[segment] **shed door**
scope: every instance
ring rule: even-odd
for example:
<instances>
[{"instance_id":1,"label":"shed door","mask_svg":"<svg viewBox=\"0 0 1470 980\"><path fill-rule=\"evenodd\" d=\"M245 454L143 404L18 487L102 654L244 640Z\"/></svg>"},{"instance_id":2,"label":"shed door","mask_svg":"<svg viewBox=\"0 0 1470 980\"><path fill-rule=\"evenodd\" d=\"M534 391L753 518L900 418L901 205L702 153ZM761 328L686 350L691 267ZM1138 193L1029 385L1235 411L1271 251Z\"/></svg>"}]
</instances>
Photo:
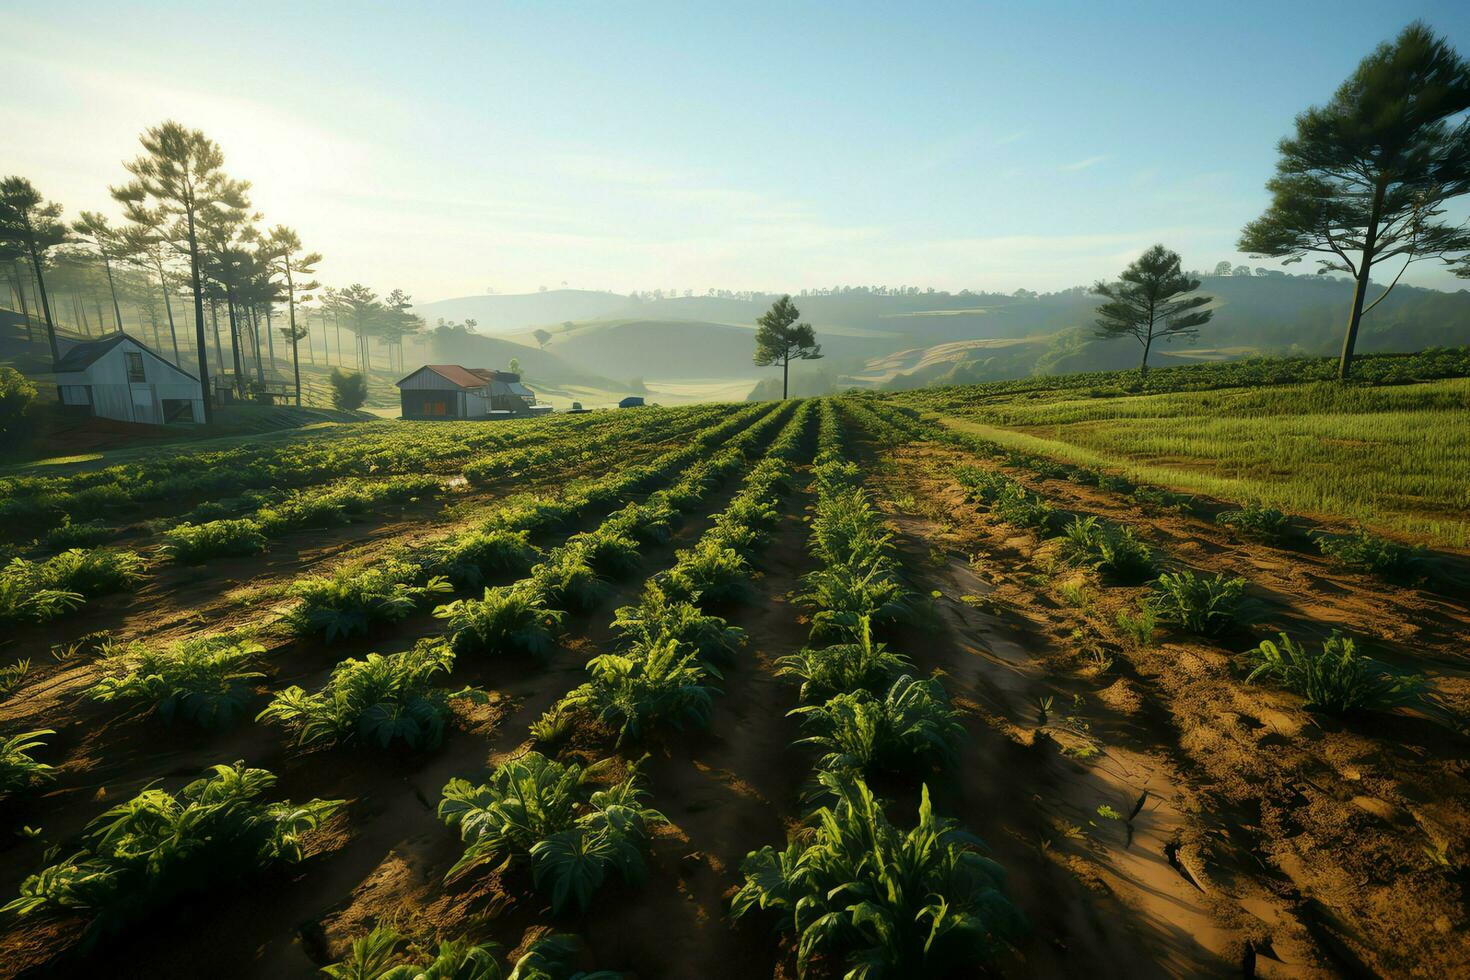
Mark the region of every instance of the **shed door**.
<instances>
[{"instance_id":1,"label":"shed door","mask_svg":"<svg viewBox=\"0 0 1470 980\"><path fill-rule=\"evenodd\" d=\"M158 424L160 420L156 416L154 408L153 385L144 385L134 384L129 386L131 394L133 421L141 423Z\"/></svg>"}]
</instances>

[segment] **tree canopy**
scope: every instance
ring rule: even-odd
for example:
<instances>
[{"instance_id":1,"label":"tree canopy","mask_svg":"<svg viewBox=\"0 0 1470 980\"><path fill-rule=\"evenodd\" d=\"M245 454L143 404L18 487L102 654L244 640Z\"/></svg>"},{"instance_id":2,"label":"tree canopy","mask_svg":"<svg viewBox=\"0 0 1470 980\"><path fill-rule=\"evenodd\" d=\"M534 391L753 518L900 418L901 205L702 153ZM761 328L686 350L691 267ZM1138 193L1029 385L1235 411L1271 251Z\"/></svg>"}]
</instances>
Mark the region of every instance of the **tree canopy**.
<instances>
[{"instance_id":1,"label":"tree canopy","mask_svg":"<svg viewBox=\"0 0 1470 980\"><path fill-rule=\"evenodd\" d=\"M1107 340L1131 335L1142 347L1140 374L1146 374L1151 347L1157 339L1192 338L1198 335L1198 328L1211 319L1212 311L1203 308L1213 301L1208 295L1188 295L1199 287L1200 281L1182 272L1178 254L1157 243L1123 271L1116 283L1098 282L1092 291L1107 300L1097 308L1096 336Z\"/></svg>"},{"instance_id":2,"label":"tree canopy","mask_svg":"<svg viewBox=\"0 0 1470 980\"><path fill-rule=\"evenodd\" d=\"M1470 232L1441 220L1447 201L1470 190L1470 121L1460 117L1470 108L1470 65L1426 25L1416 22L1364 59L1327 104L1307 109L1295 121L1295 134L1281 140L1276 175L1266 184L1273 198L1265 213L1245 227L1238 246L1244 252L1296 262L1311 254L1318 256L1319 272L1344 271L1358 283L1343 342L1339 374L1348 377L1361 317L1387 296L1410 263L1429 258L1445 259L1470 250ZM1387 288L1364 309L1374 264L1397 259L1403 263Z\"/></svg>"},{"instance_id":3,"label":"tree canopy","mask_svg":"<svg viewBox=\"0 0 1470 980\"><path fill-rule=\"evenodd\" d=\"M801 314L789 294L777 299L768 311L757 319L756 346L753 362L759 366L781 365L783 372L783 400L787 397L789 390L789 365L792 360L812 360L822 358L820 344L816 342L813 326L798 321Z\"/></svg>"}]
</instances>

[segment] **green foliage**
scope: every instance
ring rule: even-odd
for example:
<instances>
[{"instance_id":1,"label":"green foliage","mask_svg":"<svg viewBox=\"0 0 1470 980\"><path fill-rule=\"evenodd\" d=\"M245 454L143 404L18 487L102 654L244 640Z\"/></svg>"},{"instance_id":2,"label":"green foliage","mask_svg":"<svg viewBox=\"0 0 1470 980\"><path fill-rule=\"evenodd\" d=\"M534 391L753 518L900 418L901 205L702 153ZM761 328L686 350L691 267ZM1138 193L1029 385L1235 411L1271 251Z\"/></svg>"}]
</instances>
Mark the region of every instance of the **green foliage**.
<instances>
[{"instance_id":1,"label":"green foliage","mask_svg":"<svg viewBox=\"0 0 1470 980\"><path fill-rule=\"evenodd\" d=\"M1201 635L1217 635L1235 623L1242 606L1246 584L1246 579L1219 574L1205 577L1187 569L1177 572L1161 574L1156 581L1155 590L1148 598L1148 606L1160 623Z\"/></svg>"},{"instance_id":2,"label":"green foliage","mask_svg":"<svg viewBox=\"0 0 1470 980\"><path fill-rule=\"evenodd\" d=\"M586 664L590 680L566 696L566 705L582 708L619 731L619 745L626 739L640 740L654 726L665 725L682 730L686 723L707 728L715 689L707 682L720 676L716 670L701 660L697 651L685 648L671 637L646 645L637 645L626 652L596 656Z\"/></svg>"},{"instance_id":3,"label":"green foliage","mask_svg":"<svg viewBox=\"0 0 1470 980\"><path fill-rule=\"evenodd\" d=\"M1372 660L1358 653L1353 640L1335 633L1323 643L1319 652L1310 652L1282 632L1280 645L1268 639L1245 655L1246 664L1252 668L1247 678L1248 684L1263 676L1304 697L1306 707L1337 714L1361 710L1383 710L1419 702L1424 694L1423 678L1398 676L1388 672Z\"/></svg>"},{"instance_id":4,"label":"green foliage","mask_svg":"<svg viewBox=\"0 0 1470 980\"><path fill-rule=\"evenodd\" d=\"M637 605L624 606L616 610L611 626L621 647L628 649L649 649L666 640L673 640L685 649L692 650L704 663L717 665L730 662L744 639L744 631L718 616L707 614L690 601L672 598L655 580L646 584Z\"/></svg>"},{"instance_id":5,"label":"green foliage","mask_svg":"<svg viewBox=\"0 0 1470 980\"><path fill-rule=\"evenodd\" d=\"M477 587L493 576L519 576L527 572L541 555L541 551L529 542L530 531L499 528L477 529L441 542L434 547L431 562L436 569L440 569L459 588Z\"/></svg>"},{"instance_id":6,"label":"green foliage","mask_svg":"<svg viewBox=\"0 0 1470 980\"><path fill-rule=\"evenodd\" d=\"M114 927L185 894L233 886L242 875L282 863L298 863L306 853L302 837L342 807L342 801L313 800L303 804L265 802L260 798L276 783L276 777L263 769L248 769L239 764L214 766L208 776L192 781L174 794L154 786L101 814L86 827L80 849L24 880L18 897L0 909L23 916L39 912L71 910L94 916L94 927Z\"/></svg>"},{"instance_id":7,"label":"green foliage","mask_svg":"<svg viewBox=\"0 0 1470 980\"><path fill-rule=\"evenodd\" d=\"M446 784L437 814L449 827L457 827L467 848L449 873L450 878L502 860L531 868L536 886L548 894L555 913L570 907L584 909L599 886L613 871L628 883L638 883L643 876L649 824L665 820L660 812L644 806L639 775L635 768L621 781L600 789L591 788L596 770L585 770L574 763L563 764L533 751L496 767L486 784L477 786L458 778Z\"/></svg>"},{"instance_id":8,"label":"green foliage","mask_svg":"<svg viewBox=\"0 0 1470 980\"><path fill-rule=\"evenodd\" d=\"M335 366L330 372L331 398L333 406L340 410L356 410L361 408L367 400L368 392L366 380L361 373L345 371Z\"/></svg>"},{"instance_id":9,"label":"green foliage","mask_svg":"<svg viewBox=\"0 0 1470 980\"><path fill-rule=\"evenodd\" d=\"M810 324L797 322L800 313L788 294L775 301L770 309L757 319L756 344L754 363L759 366L781 365L786 370L791 360L821 359L820 344L815 341L814 330ZM783 373L783 400L788 393Z\"/></svg>"},{"instance_id":10,"label":"green foliage","mask_svg":"<svg viewBox=\"0 0 1470 980\"><path fill-rule=\"evenodd\" d=\"M566 618L565 612L551 608L538 590L522 585L510 587L487 588L480 600L457 600L437 608L433 615L447 621L446 627L452 647L458 652L495 655L521 653L544 659L554 646L556 632L560 630Z\"/></svg>"},{"instance_id":11,"label":"green foliage","mask_svg":"<svg viewBox=\"0 0 1470 980\"><path fill-rule=\"evenodd\" d=\"M1211 320L1213 311L1205 308L1213 301L1210 296L1188 295L1199 287L1200 281L1182 272L1179 254L1156 243L1123 271L1118 282L1097 282L1091 291L1105 300L1097 309L1096 336L1105 340L1131 336L1139 343L1142 353L1140 373L1146 373L1151 345L1159 340L1190 339L1198 336L1198 328Z\"/></svg>"},{"instance_id":12,"label":"green foliage","mask_svg":"<svg viewBox=\"0 0 1470 980\"><path fill-rule=\"evenodd\" d=\"M73 522L68 518L60 526L53 528L44 535L42 541L45 548L52 551L64 551L77 548L93 548L113 539L117 534L117 529L101 521Z\"/></svg>"},{"instance_id":13,"label":"green foliage","mask_svg":"<svg viewBox=\"0 0 1470 980\"><path fill-rule=\"evenodd\" d=\"M0 622L15 621L46 622L80 606L84 599L131 588L143 577L143 559L134 552L100 548L88 549L74 548L41 562L15 558L0 571Z\"/></svg>"},{"instance_id":14,"label":"green foliage","mask_svg":"<svg viewBox=\"0 0 1470 980\"><path fill-rule=\"evenodd\" d=\"M519 959L507 967L502 961L504 950L497 942L475 943L468 939L442 940L433 948L424 947L397 932L391 925L379 924L370 932L354 940L343 960L323 968L322 972L335 980L617 980L618 974L600 971L590 973L577 971L575 965L582 944L576 936L567 934L545 934L532 941Z\"/></svg>"},{"instance_id":15,"label":"green foliage","mask_svg":"<svg viewBox=\"0 0 1470 980\"><path fill-rule=\"evenodd\" d=\"M453 591L448 580L441 576L431 576L422 585L416 584L421 571L415 564L389 559L362 570L339 569L328 577L315 576L295 581L286 594L299 602L285 613L285 620L299 634L321 633L328 643L359 633L366 635L375 624L401 621L435 596Z\"/></svg>"},{"instance_id":16,"label":"green foliage","mask_svg":"<svg viewBox=\"0 0 1470 980\"><path fill-rule=\"evenodd\" d=\"M1316 538L1320 552L1343 565L1389 578L1405 576L1418 566L1422 557L1423 548L1409 548L1359 527L1352 535L1338 537L1322 535Z\"/></svg>"},{"instance_id":17,"label":"green foliage","mask_svg":"<svg viewBox=\"0 0 1470 980\"><path fill-rule=\"evenodd\" d=\"M297 745L350 743L356 741L384 748L399 740L412 749L430 749L441 743L452 697L484 698L482 693L469 688L453 693L435 683L453 669L455 655L447 646L424 639L408 651L387 655L371 653L363 660L350 658L337 664L323 689L312 694L295 685L277 693L271 703L256 719L283 723L292 730Z\"/></svg>"},{"instance_id":18,"label":"green foliage","mask_svg":"<svg viewBox=\"0 0 1470 980\"><path fill-rule=\"evenodd\" d=\"M1153 640L1153 636L1158 624L1158 616L1150 604L1145 601L1137 613L1130 613L1126 611L1118 611L1115 622L1120 630L1139 646L1150 646Z\"/></svg>"},{"instance_id":19,"label":"green foliage","mask_svg":"<svg viewBox=\"0 0 1470 980\"><path fill-rule=\"evenodd\" d=\"M778 676L798 678L801 682L799 697L803 703L825 700L835 695L865 691L876 694L886 691L895 678L913 669L913 664L906 657L892 652L882 643L873 641L870 616L859 616L856 627L846 631L851 634L849 641L820 648L804 648L799 653L779 658L776 662Z\"/></svg>"},{"instance_id":20,"label":"green foliage","mask_svg":"<svg viewBox=\"0 0 1470 980\"><path fill-rule=\"evenodd\" d=\"M728 604L744 601L750 594L750 581L753 570L745 556L716 537L707 536L701 538L693 547L676 551L676 564L667 574L662 586L671 596L699 603Z\"/></svg>"},{"instance_id":21,"label":"green foliage","mask_svg":"<svg viewBox=\"0 0 1470 980\"><path fill-rule=\"evenodd\" d=\"M35 750L44 747L43 737L56 734L53 730L43 729L0 738L0 799L44 781L54 778L54 767L33 758Z\"/></svg>"},{"instance_id":22,"label":"green foliage","mask_svg":"<svg viewBox=\"0 0 1470 980\"><path fill-rule=\"evenodd\" d=\"M575 547L564 547L553 550L546 561L534 567L529 580L532 588L538 590L550 604L571 610L586 611L593 609L600 603L606 592L604 579L593 566L586 550Z\"/></svg>"},{"instance_id":23,"label":"green foliage","mask_svg":"<svg viewBox=\"0 0 1470 980\"><path fill-rule=\"evenodd\" d=\"M1021 915L1004 896L1005 871L986 855L984 843L933 813L927 786L923 789L916 826L906 832L891 824L866 784L825 772L820 778L836 801L812 815L810 829L793 838L783 852L768 846L747 855L740 869L745 882L732 900L731 915L738 919L757 909L777 913L779 927L796 941L798 973L804 975L815 958L825 955L839 958L850 967L847 976L863 978L941 976L959 968L971 973L994 958L1022 928Z\"/></svg>"},{"instance_id":24,"label":"green foliage","mask_svg":"<svg viewBox=\"0 0 1470 980\"><path fill-rule=\"evenodd\" d=\"M1237 509L1223 512L1216 515L1216 523L1246 536L1268 541L1279 541L1287 535L1289 528L1287 516L1279 509L1258 503L1249 503Z\"/></svg>"},{"instance_id":25,"label":"green foliage","mask_svg":"<svg viewBox=\"0 0 1470 980\"><path fill-rule=\"evenodd\" d=\"M1141 581L1153 571L1154 561L1152 553L1148 546L1138 538L1131 527L1109 528L1101 524L1095 516L1077 516L1064 528L1061 552L1063 559L1073 564L1097 569L1122 581Z\"/></svg>"},{"instance_id":26,"label":"green foliage","mask_svg":"<svg viewBox=\"0 0 1470 980\"><path fill-rule=\"evenodd\" d=\"M256 521L249 519L223 519L197 525L188 523L181 524L164 531L163 551L171 560L187 563L197 563L213 557L253 555L264 551L268 544Z\"/></svg>"},{"instance_id":27,"label":"green foliage","mask_svg":"<svg viewBox=\"0 0 1470 980\"><path fill-rule=\"evenodd\" d=\"M826 751L816 766L819 770L847 774L873 774L879 772L911 772L931 764L946 764L953 759L955 741L964 733L941 682L936 678L921 680L903 674L879 697L862 690L835 695L824 703L799 707L788 713L801 718L804 729L813 733L797 741Z\"/></svg>"},{"instance_id":28,"label":"green foliage","mask_svg":"<svg viewBox=\"0 0 1470 980\"><path fill-rule=\"evenodd\" d=\"M255 683L265 675L249 669L265 650L260 644L225 635L189 639L170 649L159 649L139 640L121 647L105 645L100 666L104 676L87 691L90 697L100 702L138 702L153 708L166 723L179 719L208 728L227 725L245 710Z\"/></svg>"},{"instance_id":29,"label":"green foliage","mask_svg":"<svg viewBox=\"0 0 1470 980\"><path fill-rule=\"evenodd\" d=\"M37 389L20 371L8 366L0 366L0 448L15 444L23 438L28 429L26 419L37 395Z\"/></svg>"}]
</instances>

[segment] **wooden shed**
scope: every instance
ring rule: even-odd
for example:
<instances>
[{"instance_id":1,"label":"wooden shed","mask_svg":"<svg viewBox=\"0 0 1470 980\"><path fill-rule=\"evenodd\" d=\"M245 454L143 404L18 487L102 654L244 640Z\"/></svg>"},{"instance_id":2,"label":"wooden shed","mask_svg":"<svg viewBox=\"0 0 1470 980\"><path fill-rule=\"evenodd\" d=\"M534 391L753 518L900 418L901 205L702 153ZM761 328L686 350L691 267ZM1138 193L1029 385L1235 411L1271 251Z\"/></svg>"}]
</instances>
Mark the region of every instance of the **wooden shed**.
<instances>
[{"instance_id":1,"label":"wooden shed","mask_svg":"<svg viewBox=\"0 0 1470 980\"><path fill-rule=\"evenodd\" d=\"M479 368L468 368L458 365L426 365L397 382L401 397L401 418L408 419L480 419L534 414L536 402L534 393L522 383L518 374Z\"/></svg>"},{"instance_id":2,"label":"wooden shed","mask_svg":"<svg viewBox=\"0 0 1470 980\"><path fill-rule=\"evenodd\" d=\"M66 350L54 368L59 398L64 411L143 424L202 423L204 416L203 391L197 377L177 367L126 332L117 332L93 341L75 344Z\"/></svg>"}]
</instances>

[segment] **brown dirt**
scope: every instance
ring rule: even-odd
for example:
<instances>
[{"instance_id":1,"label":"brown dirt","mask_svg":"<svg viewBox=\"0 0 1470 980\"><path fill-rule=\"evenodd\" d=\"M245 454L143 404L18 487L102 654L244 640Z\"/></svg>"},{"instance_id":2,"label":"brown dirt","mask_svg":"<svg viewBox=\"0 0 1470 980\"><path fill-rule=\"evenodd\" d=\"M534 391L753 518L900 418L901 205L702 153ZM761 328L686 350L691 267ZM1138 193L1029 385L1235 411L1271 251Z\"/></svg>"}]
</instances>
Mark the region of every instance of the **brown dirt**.
<instances>
[{"instance_id":1,"label":"brown dirt","mask_svg":"<svg viewBox=\"0 0 1470 980\"><path fill-rule=\"evenodd\" d=\"M1150 949L1150 958L1172 974L1208 972L1248 964L1259 975L1466 973L1470 968L1463 848L1470 831L1470 789L1465 761L1470 742L1452 723L1470 699L1464 652L1470 614L1462 600L1342 572L1313 555L1241 541L1188 515L1143 515L1117 497L1008 470L1061 508L1135 526L1173 563L1245 576L1257 605L1252 626L1213 643L1177 636L1149 648L1126 643L1112 619L1144 590L1117 587L1054 563L1054 547L997 522L967 502L947 474L954 464L994 465L947 447L917 444L897 451L880 484L896 499L912 493L919 512L895 516L911 549L908 565L943 594L939 611L976 650L968 672L977 715L987 727L1028 749L1025 762L1001 774L1013 795L1033 801L1040 820L1058 829L1045 852L1128 907L1119 919ZM1297 697L1265 685L1245 685L1232 656L1277 631L1321 636L1333 627L1360 637L1372 654L1426 674L1447 711L1431 710L1342 719L1306 712ZM1054 586L1080 583L1090 594L1083 609L1070 606ZM1100 819L1095 808L1104 804L1126 816L1143 801L1133 820ZM1447 852L1452 868L1440 867L1425 849ZM1049 696L1053 707L1043 720L1038 703Z\"/></svg>"},{"instance_id":2,"label":"brown dirt","mask_svg":"<svg viewBox=\"0 0 1470 980\"><path fill-rule=\"evenodd\" d=\"M937 808L984 838L1009 872L1011 893L1031 927L1001 971L1017 975L1207 975L1464 974L1470 971L1463 845L1470 833L1466 738L1431 712L1334 721L1304 711L1294 696L1243 681L1230 656L1252 644L1245 631L1215 644L1174 637L1152 648L1126 644L1112 618L1141 592L1049 564L1054 547L996 523L964 500L947 475L959 452L923 443L884 453L868 477L880 496L915 500L903 511L885 502L915 588L936 591L934 629L909 629L885 638L925 671L942 670L968 732L954 773L930 780ZM516 948L546 926L585 936L587 964L641 978L795 976L794 961L762 916L732 927L725 912L746 852L782 841L794 825L811 759L794 741L795 688L774 676L773 661L805 643L805 614L793 597L806 570L805 491L794 493L761 566L755 601L721 612L747 631L747 647L726 673L710 732L671 733L620 752L627 762L643 755L652 804L665 812L642 888L604 887L586 914L553 917L522 874L504 870L443 883L461 845L432 812L449 777L479 778L495 762L528 748L527 726L581 678L584 660L607 646L609 613L710 524L692 518L594 613L577 619L547 665L461 658L453 680L493 692L489 705L463 709L441 749L431 753L292 749L277 728L249 724L198 735L79 699L93 672L85 659L56 667L0 707L0 723L58 728L48 757L64 759L57 782L41 793L0 805L0 827L44 826L46 840L64 840L104 807L158 777L177 785L211 763L242 758L281 774L281 795L349 799L347 811L316 835L304 864L235 883L160 913L166 923L74 961L47 961L75 939L75 921L0 923L0 976L82 975L185 976L306 977L342 955L351 940L381 920L421 936L470 934ZM1177 562L1245 574L1261 607L1254 632L1322 633L1333 624L1373 640L1370 651L1423 670L1448 705L1464 711L1470 614L1458 599L1343 574L1314 556L1236 541L1212 525L1183 515L1142 516L1128 504L1065 482L1029 480L1060 506L1136 525ZM125 637L170 637L261 617L229 593L363 556L434 529L412 519L303 537L299 549L157 577L141 595L100 601L64 628L73 636L105 626ZM333 645L269 637L270 687L319 685L341 657L405 648L440 625L420 615L371 640ZM41 844L8 836L0 842L0 894L10 894L40 859ZM609 734L587 729L573 741L578 755L611 752ZM1069 606L1054 586L1074 578L1091 593L1088 607ZM910 821L915 787L898 786L893 817ZM1456 872L1431 863L1424 847L1443 848ZM709 498L702 514L721 509L735 485ZM41 632L16 638L44 659Z\"/></svg>"}]
</instances>

